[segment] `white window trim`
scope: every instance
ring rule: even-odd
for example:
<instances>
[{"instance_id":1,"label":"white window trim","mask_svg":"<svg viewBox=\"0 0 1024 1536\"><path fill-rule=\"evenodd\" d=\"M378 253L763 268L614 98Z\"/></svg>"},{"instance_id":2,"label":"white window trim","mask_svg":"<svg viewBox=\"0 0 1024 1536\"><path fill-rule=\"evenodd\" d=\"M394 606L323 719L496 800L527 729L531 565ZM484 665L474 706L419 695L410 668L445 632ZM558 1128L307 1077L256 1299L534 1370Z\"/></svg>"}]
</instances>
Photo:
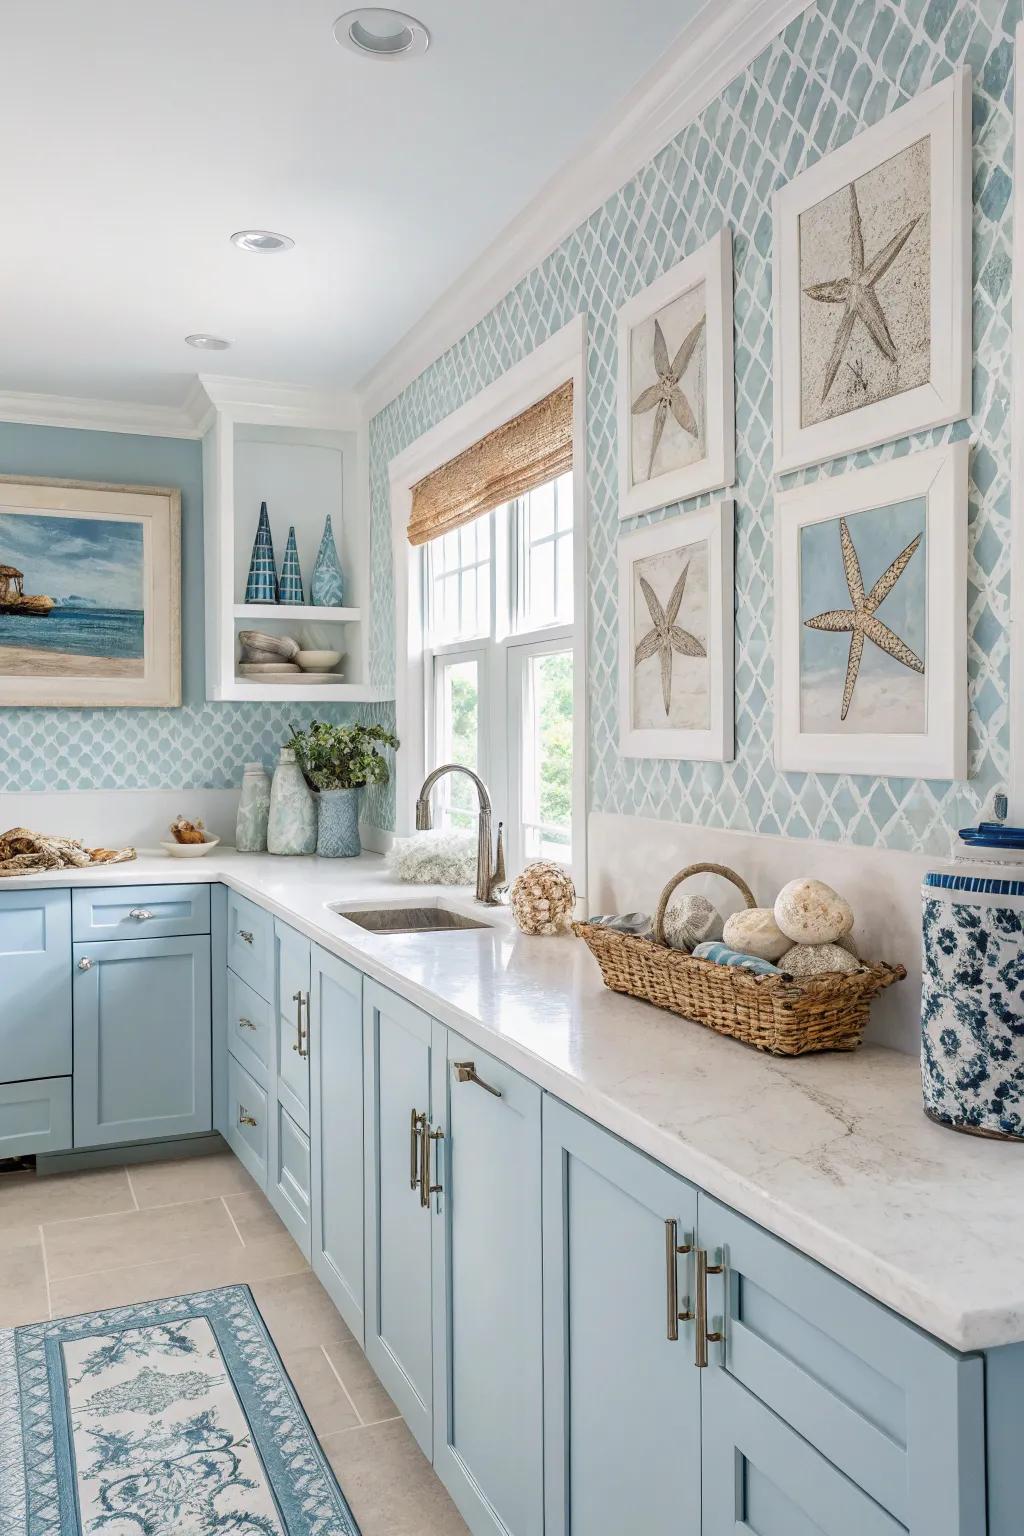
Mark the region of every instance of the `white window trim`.
<instances>
[{"instance_id":1,"label":"white window trim","mask_svg":"<svg viewBox=\"0 0 1024 1536\"><path fill-rule=\"evenodd\" d=\"M571 378L573 382L574 620L573 631L573 868L581 898L586 892L587 760L587 545L588 519L586 460L586 319L581 314L464 406L439 422L389 463L389 477L396 627L395 682L396 730L402 745L396 756L396 834L408 835L414 827L415 798L427 772L428 712L433 706L424 678L424 622L420 551L408 545L407 532L414 484ZM508 807L495 805L496 818L508 820Z\"/></svg>"}]
</instances>

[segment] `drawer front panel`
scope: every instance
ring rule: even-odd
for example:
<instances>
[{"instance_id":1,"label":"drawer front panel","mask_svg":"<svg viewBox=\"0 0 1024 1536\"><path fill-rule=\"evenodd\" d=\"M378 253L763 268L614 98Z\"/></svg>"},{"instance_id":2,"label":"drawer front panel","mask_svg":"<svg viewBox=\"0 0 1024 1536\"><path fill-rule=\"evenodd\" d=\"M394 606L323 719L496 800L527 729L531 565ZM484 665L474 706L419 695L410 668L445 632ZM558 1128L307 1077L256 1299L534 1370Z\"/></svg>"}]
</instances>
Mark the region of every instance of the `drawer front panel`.
<instances>
[{"instance_id":1,"label":"drawer front panel","mask_svg":"<svg viewBox=\"0 0 1024 1536\"><path fill-rule=\"evenodd\" d=\"M165 886L145 885L73 890L72 895L73 936L76 942L103 940L149 939L208 934L210 930L210 905L209 886L205 884L183 884Z\"/></svg>"},{"instance_id":2,"label":"drawer front panel","mask_svg":"<svg viewBox=\"0 0 1024 1536\"><path fill-rule=\"evenodd\" d=\"M71 907L69 890L23 891L0 892L0 1081L27 1080L69 1074L72 1069L71 1008Z\"/></svg>"},{"instance_id":3,"label":"drawer front panel","mask_svg":"<svg viewBox=\"0 0 1024 1536\"><path fill-rule=\"evenodd\" d=\"M0 1085L0 1158L28 1156L32 1154L70 1150L72 1145L71 1077L63 1077Z\"/></svg>"},{"instance_id":4,"label":"drawer front panel","mask_svg":"<svg viewBox=\"0 0 1024 1536\"><path fill-rule=\"evenodd\" d=\"M310 1167L310 1143L307 1136L279 1103L276 1108L273 1176L269 1192L272 1203L306 1258L310 1258L311 1238Z\"/></svg>"},{"instance_id":5,"label":"drawer front panel","mask_svg":"<svg viewBox=\"0 0 1024 1536\"><path fill-rule=\"evenodd\" d=\"M263 1190L267 1185L268 1127L267 1094L234 1057L228 1056L228 1112L227 1139L240 1160Z\"/></svg>"},{"instance_id":6,"label":"drawer front panel","mask_svg":"<svg viewBox=\"0 0 1024 1536\"><path fill-rule=\"evenodd\" d=\"M273 919L271 915L244 897L230 890L227 894L227 961L229 968L252 988L258 995L271 1002L274 996L274 972Z\"/></svg>"},{"instance_id":7,"label":"drawer front panel","mask_svg":"<svg viewBox=\"0 0 1024 1536\"><path fill-rule=\"evenodd\" d=\"M227 973L227 1030L228 1048L258 1081L265 1083L272 1058L273 1034L273 1007L244 981L229 969Z\"/></svg>"}]
</instances>

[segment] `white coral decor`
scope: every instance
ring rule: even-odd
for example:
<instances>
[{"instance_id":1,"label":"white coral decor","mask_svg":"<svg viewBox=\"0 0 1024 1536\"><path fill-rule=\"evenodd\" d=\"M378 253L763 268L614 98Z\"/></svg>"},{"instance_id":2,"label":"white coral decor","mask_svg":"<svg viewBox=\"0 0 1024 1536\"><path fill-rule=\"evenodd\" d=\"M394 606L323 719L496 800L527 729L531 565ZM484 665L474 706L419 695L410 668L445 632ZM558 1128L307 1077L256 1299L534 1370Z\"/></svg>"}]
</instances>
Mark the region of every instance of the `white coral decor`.
<instances>
[{"instance_id":1,"label":"white coral decor","mask_svg":"<svg viewBox=\"0 0 1024 1536\"><path fill-rule=\"evenodd\" d=\"M576 900L575 888L570 877L560 866L548 861L539 861L526 867L516 879L511 890L510 905L516 923L523 932L532 935L552 935L564 931L570 925Z\"/></svg>"},{"instance_id":2,"label":"white coral decor","mask_svg":"<svg viewBox=\"0 0 1024 1536\"><path fill-rule=\"evenodd\" d=\"M449 830L430 830L402 839L396 839L387 857L388 870L401 881L409 883L451 885L474 885L476 878L477 841L476 834Z\"/></svg>"}]
</instances>

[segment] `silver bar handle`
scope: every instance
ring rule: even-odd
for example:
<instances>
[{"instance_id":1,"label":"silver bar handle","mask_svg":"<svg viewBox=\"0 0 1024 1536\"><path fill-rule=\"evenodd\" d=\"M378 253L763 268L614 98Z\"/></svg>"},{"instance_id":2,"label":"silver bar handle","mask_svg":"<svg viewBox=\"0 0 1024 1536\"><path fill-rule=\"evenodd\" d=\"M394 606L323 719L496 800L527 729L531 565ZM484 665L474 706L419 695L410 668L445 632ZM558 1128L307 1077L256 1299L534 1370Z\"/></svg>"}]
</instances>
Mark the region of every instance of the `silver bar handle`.
<instances>
[{"instance_id":1,"label":"silver bar handle","mask_svg":"<svg viewBox=\"0 0 1024 1536\"><path fill-rule=\"evenodd\" d=\"M478 1076L474 1061L463 1061L452 1063L458 1083L473 1083L492 1095L501 1099L502 1095L501 1090L493 1086Z\"/></svg>"},{"instance_id":2,"label":"silver bar handle","mask_svg":"<svg viewBox=\"0 0 1024 1536\"><path fill-rule=\"evenodd\" d=\"M666 1307L666 1336L669 1342L679 1341L679 1321L692 1321L695 1313L690 1309L680 1311L679 1304L677 1256L693 1253L693 1245L688 1242L680 1245L678 1241L678 1223L675 1218L665 1220Z\"/></svg>"}]
</instances>

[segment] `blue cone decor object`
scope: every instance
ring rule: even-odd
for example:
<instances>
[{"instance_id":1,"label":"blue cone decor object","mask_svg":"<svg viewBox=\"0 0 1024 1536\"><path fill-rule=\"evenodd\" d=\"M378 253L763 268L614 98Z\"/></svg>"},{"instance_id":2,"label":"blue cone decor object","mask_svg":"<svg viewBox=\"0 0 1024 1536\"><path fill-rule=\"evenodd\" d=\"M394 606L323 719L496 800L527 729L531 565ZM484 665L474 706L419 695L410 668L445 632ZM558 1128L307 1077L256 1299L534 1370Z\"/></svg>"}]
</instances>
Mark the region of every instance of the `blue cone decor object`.
<instances>
[{"instance_id":1,"label":"blue cone decor object","mask_svg":"<svg viewBox=\"0 0 1024 1536\"><path fill-rule=\"evenodd\" d=\"M327 514L322 537L312 574L310 591L311 603L316 606L341 606L343 602L343 577L333 535L331 515Z\"/></svg>"},{"instance_id":2,"label":"blue cone decor object","mask_svg":"<svg viewBox=\"0 0 1024 1536\"><path fill-rule=\"evenodd\" d=\"M259 521L252 552L244 600L247 603L276 603L278 599L278 584L271 532L266 501L260 505Z\"/></svg>"},{"instance_id":3,"label":"blue cone decor object","mask_svg":"<svg viewBox=\"0 0 1024 1536\"><path fill-rule=\"evenodd\" d=\"M304 605L304 593L297 548L294 526L290 526L281 572L278 601L283 605Z\"/></svg>"}]
</instances>

